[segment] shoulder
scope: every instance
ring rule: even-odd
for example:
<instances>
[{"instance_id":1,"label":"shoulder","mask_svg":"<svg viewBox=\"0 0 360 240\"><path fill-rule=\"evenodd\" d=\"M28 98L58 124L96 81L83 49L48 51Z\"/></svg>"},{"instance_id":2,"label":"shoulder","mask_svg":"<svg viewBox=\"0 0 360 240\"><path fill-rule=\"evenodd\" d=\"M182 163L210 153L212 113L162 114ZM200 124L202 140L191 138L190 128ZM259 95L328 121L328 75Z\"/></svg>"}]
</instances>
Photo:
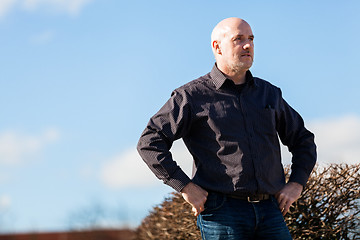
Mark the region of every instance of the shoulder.
<instances>
[{"instance_id":1,"label":"shoulder","mask_svg":"<svg viewBox=\"0 0 360 240\"><path fill-rule=\"evenodd\" d=\"M192 95L202 93L213 86L213 84L211 80L210 73L208 73L204 75L185 84L177 88L173 91L173 95L175 93Z\"/></svg>"},{"instance_id":2,"label":"shoulder","mask_svg":"<svg viewBox=\"0 0 360 240\"><path fill-rule=\"evenodd\" d=\"M271 88L275 90L275 89L279 90L281 89L277 86L268 81L258 77L253 77L254 82L256 86L257 86L265 88Z\"/></svg>"},{"instance_id":3,"label":"shoulder","mask_svg":"<svg viewBox=\"0 0 360 240\"><path fill-rule=\"evenodd\" d=\"M253 77L254 83L255 86L263 91L270 92L281 95L281 89L277 86L268 81L258 77Z\"/></svg>"}]
</instances>

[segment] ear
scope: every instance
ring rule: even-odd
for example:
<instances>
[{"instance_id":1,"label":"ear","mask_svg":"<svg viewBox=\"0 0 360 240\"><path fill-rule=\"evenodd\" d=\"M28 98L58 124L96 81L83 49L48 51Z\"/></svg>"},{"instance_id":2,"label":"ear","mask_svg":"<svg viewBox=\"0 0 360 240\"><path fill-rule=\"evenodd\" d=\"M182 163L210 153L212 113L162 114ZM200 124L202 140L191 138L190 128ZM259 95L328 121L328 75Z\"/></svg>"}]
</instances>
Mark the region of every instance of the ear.
<instances>
[{"instance_id":1,"label":"ear","mask_svg":"<svg viewBox=\"0 0 360 240\"><path fill-rule=\"evenodd\" d=\"M217 40L215 40L212 42L212 46L214 53L216 53L220 55L221 55L222 52L221 51L219 43Z\"/></svg>"}]
</instances>

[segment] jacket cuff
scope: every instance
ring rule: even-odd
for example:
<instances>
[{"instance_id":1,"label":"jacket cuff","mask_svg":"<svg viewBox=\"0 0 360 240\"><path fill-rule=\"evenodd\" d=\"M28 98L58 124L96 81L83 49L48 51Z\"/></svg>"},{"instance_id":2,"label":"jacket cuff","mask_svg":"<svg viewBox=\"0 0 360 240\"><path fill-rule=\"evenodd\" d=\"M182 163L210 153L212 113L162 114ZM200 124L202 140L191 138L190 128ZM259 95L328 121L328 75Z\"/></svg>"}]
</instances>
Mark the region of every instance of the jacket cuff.
<instances>
[{"instance_id":1,"label":"jacket cuff","mask_svg":"<svg viewBox=\"0 0 360 240\"><path fill-rule=\"evenodd\" d=\"M168 185L178 192L182 192L181 191L187 184L191 182L190 178L180 169L174 173L172 177L173 178L171 178L167 180L163 182Z\"/></svg>"}]
</instances>

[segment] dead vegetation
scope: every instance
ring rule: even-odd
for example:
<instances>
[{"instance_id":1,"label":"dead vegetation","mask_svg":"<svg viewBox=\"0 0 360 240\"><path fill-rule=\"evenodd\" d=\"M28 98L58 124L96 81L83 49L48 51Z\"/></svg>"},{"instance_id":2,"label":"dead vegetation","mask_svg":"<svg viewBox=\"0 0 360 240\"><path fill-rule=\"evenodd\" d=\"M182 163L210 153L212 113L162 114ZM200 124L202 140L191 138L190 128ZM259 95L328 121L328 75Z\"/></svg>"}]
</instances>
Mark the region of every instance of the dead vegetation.
<instances>
[{"instance_id":1,"label":"dead vegetation","mask_svg":"<svg viewBox=\"0 0 360 240\"><path fill-rule=\"evenodd\" d=\"M291 209L291 213L287 215L285 219L293 235L294 239L302 239L306 240L319 239L345 239L360 239L360 164L354 165L348 165L334 164L326 167L320 168L313 172L301 198L297 201Z\"/></svg>"},{"instance_id":2,"label":"dead vegetation","mask_svg":"<svg viewBox=\"0 0 360 240\"><path fill-rule=\"evenodd\" d=\"M318 240L322 239L331 240L351 240L360 239L360 164L355 165L335 164L334 164L314 170L304 191L300 199L291 207L290 211L285 218L294 239L307 240ZM178 240L182 239L189 240L201 239L200 234L196 226L196 219L192 214L190 206L184 201L180 194L174 193L161 204L154 208L150 214L146 217L136 231L137 240L161 240L165 239ZM289 171L287 167L286 174L287 176Z\"/></svg>"},{"instance_id":3,"label":"dead vegetation","mask_svg":"<svg viewBox=\"0 0 360 240\"><path fill-rule=\"evenodd\" d=\"M182 197L180 193L172 193L172 196L166 199L161 205L154 208L150 215L145 218L142 223L137 229L136 234L138 240L148 240L163 239L180 240L184 239L188 240L195 239L201 239L201 235L197 228L196 223L196 217L193 216L190 205L186 203Z\"/></svg>"}]
</instances>

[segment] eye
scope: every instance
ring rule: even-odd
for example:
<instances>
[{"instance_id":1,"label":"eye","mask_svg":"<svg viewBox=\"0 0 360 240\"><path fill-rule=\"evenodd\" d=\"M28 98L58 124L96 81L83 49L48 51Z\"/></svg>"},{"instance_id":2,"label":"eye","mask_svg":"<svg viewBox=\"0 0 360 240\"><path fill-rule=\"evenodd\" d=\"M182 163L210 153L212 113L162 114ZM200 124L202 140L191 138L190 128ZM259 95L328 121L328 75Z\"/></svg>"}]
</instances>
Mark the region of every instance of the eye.
<instances>
[{"instance_id":1,"label":"eye","mask_svg":"<svg viewBox=\"0 0 360 240\"><path fill-rule=\"evenodd\" d=\"M242 41L242 37L240 36L238 36L234 38L234 41Z\"/></svg>"}]
</instances>

